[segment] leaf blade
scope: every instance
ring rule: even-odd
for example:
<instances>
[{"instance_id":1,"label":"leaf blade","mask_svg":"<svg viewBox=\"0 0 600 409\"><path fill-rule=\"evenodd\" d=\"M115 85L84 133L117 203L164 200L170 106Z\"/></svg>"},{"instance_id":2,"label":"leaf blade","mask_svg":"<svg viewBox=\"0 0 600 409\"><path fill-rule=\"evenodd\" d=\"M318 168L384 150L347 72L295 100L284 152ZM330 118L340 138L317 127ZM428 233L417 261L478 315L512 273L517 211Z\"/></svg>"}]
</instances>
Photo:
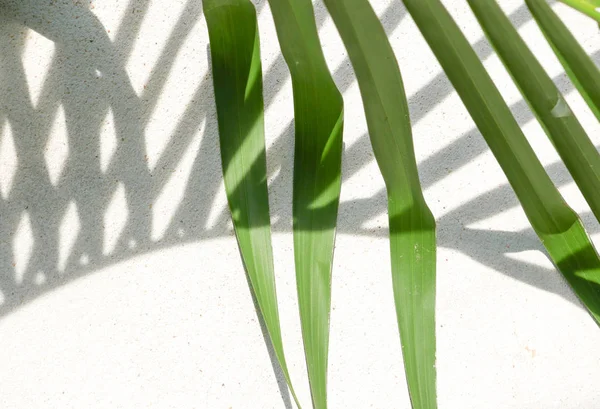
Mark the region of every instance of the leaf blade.
<instances>
[{"instance_id":1,"label":"leaf blade","mask_svg":"<svg viewBox=\"0 0 600 409\"><path fill-rule=\"evenodd\" d=\"M558 0L561 2L584 14L600 23L600 8L598 4L594 4L589 1L583 0Z\"/></svg>"},{"instance_id":2,"label":"leaf blade","mask_svg":"<svg viewBox=\"0 0 600 409\"><path fill-rule=\"evenodd\" d=\"M419 180L415 156L407 101L398 64L386 34L377 16L367 0L325 0L326 5L341 36L356 74L364 106L372 147L387 188L393 287L397 317L401 338L405 369L412 405L416 409L436 409L435 336L435 267L436 263L435 220L424 199Z\"/></svg>"},{"instance_id":3,"label":"leaf blade","mask_svg":"<svg viewBox=\"0 0 600 409\"><path fill-rule=\"evenodd\" d=\"M584 50L565 25L544 0L525 0L528 7L538 25L559 59L569 77L599 121L600 121L600 71L596 65Z\"/></svg>"},{"instance_id":4,"label":"leaf blade","mask_svg":"<svg viewBox=\"0 0 600 409\"><path fill-rule=\"evenodd\" d=\"M554 263L596 321L600 323L600 287L588 277L600 277L600 260L576 213L565 203L543 168L499 92L468 42L444 6L437 0L402 0L407 8L459 95L507 177L521 204L532 226L540 238ZM585 271L587 279L581 275Z\"/></svg>"},{"instance_id":5,"label":"leaf blade","mask_svg":"<svg viewBox=\"0 0 600 409\"><path fill-rule=\"evenodd\" d=\"M331 303L331 275L336 223L341 185L341 169L343 114L343 100L331 77L321 48L310 0L269 0L282 53L291 74L294 100L295 136L293 186L293 215L294 251L298 298L308 374L314 408L321 409L327 408L327 377L329 330L329 318Z\"/></svg>"},{"instance_id":6,"label":"leaf blade","mask_svg":"<svg viewBox=\"0 0 600 409\"><path fill-rule=\"evenodd\" d=\"M264 106L262 92L262 74L256 12L251 2L247 0L205 0L203 5L208 27L211 50L213 80L219 130L220 148L226 192L238 244L245 269L277 358L293 398L300 409L299 402L292 384L284 352L277 301L271 239L264 130Z\"/></svg>"},{"instance_id":7,"label":"leaf blade","mask_svg":"<svg viewBox=\"0 0 600 409\"><path fill-rule=\"evenodd\" d=\"M584 196L596 218L600 221L600 155L558 89L502 11L494 0L467 0L470 6L494 48L544 129Z\"/></svg>"}]
</instances>

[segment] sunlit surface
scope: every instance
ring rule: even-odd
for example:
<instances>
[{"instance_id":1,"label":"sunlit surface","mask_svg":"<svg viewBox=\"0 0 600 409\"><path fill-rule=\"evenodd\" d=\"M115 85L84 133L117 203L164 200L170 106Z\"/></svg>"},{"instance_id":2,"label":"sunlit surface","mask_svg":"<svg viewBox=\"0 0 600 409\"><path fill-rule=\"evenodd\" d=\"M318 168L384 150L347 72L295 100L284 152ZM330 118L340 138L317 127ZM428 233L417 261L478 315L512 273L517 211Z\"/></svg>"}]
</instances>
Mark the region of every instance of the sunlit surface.
<instances>
[{"instance_id":1,"label":"sunlit surface","mask_svg":"<svg viewBox=\"0 0 600 409\"><path fill-rule=\"evenodd\" d=\"M104 236L103 253L107 255L113 252L124 229L129 216L129 212L125 195L125 189L123 184L119 183L114 192L104 214Z\"/></svg>"},{"instance_id":2,"label":"sunlit surface","mask_svg":"<svg viewBox=\"0 0 600 409\"><path fill-rule=\"evenodd\" d=\"M81 227L77 207L75 203L71 202L68 206L65 214L61 222L59 230L59 247L58 270L63 271L65 270L68 260L74 245L75 245Z\"/></svg>"},{"instance_id":3,"label":"sunlit surface","mask_svg":"<svg viewBox=\"0 0 600 409\"><path fill-rule=\"evenodd\" d=\"M13 180L16 172L17 171L18 159L10 123L5 122L1 128L0 145L0 173L2 177L0 180L0 191L4 199L7 199L13 184Z\"/></svg>"},{"instance_id":4,"label":"sunlit surface","mask_svg":"<svg viewBox=\"0 0 600 409\"><path fill-rule=\"evenodd\" d=\"M58 183L67 160L69 153L69 144L65 119L65 115L63 107L59 105L55 118L55 120L49 133L49 138L45 148L44 156L48 170L51 183L56 186Z\"/></svg>"}]
</instances>

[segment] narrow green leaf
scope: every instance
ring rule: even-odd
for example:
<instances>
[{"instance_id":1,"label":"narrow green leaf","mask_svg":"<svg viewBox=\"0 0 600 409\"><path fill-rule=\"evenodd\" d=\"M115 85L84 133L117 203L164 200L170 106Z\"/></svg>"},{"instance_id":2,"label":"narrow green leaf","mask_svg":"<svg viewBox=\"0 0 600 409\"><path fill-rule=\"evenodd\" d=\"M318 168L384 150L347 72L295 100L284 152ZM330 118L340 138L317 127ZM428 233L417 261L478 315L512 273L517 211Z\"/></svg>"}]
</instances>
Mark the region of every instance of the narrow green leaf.
<instances>
[{"instance_id":1,"label":"narrow green leaf","mask_svg":"<svg viewBox=\"0 0 600 409\"><path fill-rule=\"evenodd\" d=\"M395 56L381 23L367 0L324 0L348 51L360 88L373 150L386 185L388 200L393 287L406 374L412 405L416 409L436 409L435 332L435 268L436 264L435 221L425 202L420 185L414 151L408 107L400 72Z\"/></svg>"},{"instance_id":2,"label":"narrow green leaf","mask_svg":"<svg viewBox=\"0 0 600 409\"><path fill-rule=\"evenodd\" d=\"M552 10L545 0L525 0L528 7L543 33L559 59L569 77L600 122L600 72L595 64L587 54L565 25L560 19Z\"/></svg>"},{"instance_id":3,"label":"narrow green leaf","mask_svg":"<svg viewBox=\"0 0 600 409\"><path fill-rule=\"evenodd\" d=\"M600 221L600 155L558 89L494 0L468 0L470 6L491 43L519 88L524 97L540 122L587 201L596 218Z\"/></svg>"},{"instance_id":4,"label":"narrow green leaf","mask_svg":"<svg viewBox=\"0 0 600 409\"><path fill-rule=\"evenodd\" d=\"M311 0L269 0L282 53L290 71L292 79L295 121L295 142L293 188L293 221L295 260L300 317L313 404L316 409L325 409L327 405L327 376L329 329L329 318L331 299L331 274L336 223L341 183L341 168L343 113L343 100L332 79L326 64L317 33Z\"/></svg>"},{"instance_id":5,"label":"narrow green leaf","mask_svg":"<svg viewBox=\"0 0 600 409\"><path fill-rule=\"evenodd\" d=\"M595 319L600 323L600 287L597 283L600 273L600 260L576 213L566 204L539 161L499 92L468 42L450 15L439 0L402 0L452 83L503 170L522 205L531 224L549 253L550 257Z\"/></svg>"},{"instance_id":6,"label":"narrow green leaf","mask_svg":"<svg viewBox=\"0 0 600 409\"><path fill-rule=\"evenodd\" d=\"M203 6L208 26L219 131L220 147L226 192L242 260L276 355L296 404L300 406L292 385L284 354L277 303L271 240L264 131L262 80L259 39L255 8L249 0L204 0Z\"/></svg>"},{"instance_id":7,"label":"narrow green leaf","mask_svg":"<svg viewBox=\"0 0 600 409\"><path fill-rule=\"evenodd\" d=\"M600 23L600 7L598 7L598 4L594 4L593 2L585 0L558 0L565 4L592 18Z\"/></svg>"}]
</instances>

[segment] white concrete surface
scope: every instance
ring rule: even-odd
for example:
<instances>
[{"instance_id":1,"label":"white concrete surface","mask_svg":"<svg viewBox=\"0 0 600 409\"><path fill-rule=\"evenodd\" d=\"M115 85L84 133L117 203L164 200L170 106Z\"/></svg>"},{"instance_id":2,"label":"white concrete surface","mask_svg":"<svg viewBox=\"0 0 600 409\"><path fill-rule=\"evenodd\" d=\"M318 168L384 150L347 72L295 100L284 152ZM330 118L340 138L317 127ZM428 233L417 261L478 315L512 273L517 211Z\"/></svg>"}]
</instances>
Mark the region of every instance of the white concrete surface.
<instances>
[{"instance_id":1,"label":"white concrete surface","mask_svg":"<svg viewBox=\"0 0 600 409\"><path fill-rule=\"evenodd\" d=\"M269 358L231 230L221 178L211 80L207 59L207 33L200 0L0 0L0 233L0 406L7 409L66 408L292 408ZM402 5L396 0L374 1L401 64L413 119L416 150L427 199L439 223L438 280L438 384L440 409L575 409L600 407L600 332L544 255L501 171ZM383 184L373 159L356 82L334 26L319 1L316 13L325 52L346 103L344 176L333 280L329 382L330 408L409 408L392 299ZM289 76L281 59L268 5L262 0L257 5L260 15L275 256L284 340L292 375L305 405L309 403L296 301L291 239L292 103ZM600 228L499 62L463 1L444 1L477 50L567 201L579 212L597 241ZM596 144L600 144L600 127L573 88L520 0L502 0L502 5L558 84ZM596 24L561 5L555 6L586 48L600 62L600 33Z\"/></svg>"}]
</instances>

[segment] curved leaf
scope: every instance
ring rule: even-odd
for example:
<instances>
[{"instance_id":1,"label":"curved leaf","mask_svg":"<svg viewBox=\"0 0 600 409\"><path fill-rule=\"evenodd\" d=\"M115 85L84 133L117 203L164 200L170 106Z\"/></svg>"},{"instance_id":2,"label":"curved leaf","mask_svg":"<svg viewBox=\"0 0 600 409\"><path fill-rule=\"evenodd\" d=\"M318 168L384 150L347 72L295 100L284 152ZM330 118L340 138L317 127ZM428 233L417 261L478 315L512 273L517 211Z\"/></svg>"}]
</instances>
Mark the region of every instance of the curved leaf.
<instances>
[{"instance_id":1,"label":"curved leaf","mask_svg":"<svg viewBox=\"0 0 600 409\"><path fill-rule=\"evenodd\" d=\"M565 25L552 10L545 0L525 0L528 7L544 35L553 49L560 61L569 77L600 122L600 72L597 66L587 54Z\"/></svg>"},{"instance_id":2,"label":"curved leaf","mask_svg":"<svg viewBox=\"0 0 600 409\"><path fill-rule=\"evenodd\" d=\"M559 91L495 1L491 0L467 0L470 6L491 43L519 88L522 94L534 112L587 201L596 218L600 221L600 155Z\"/></svg>"},{"instance_id":3,"label":"curved leaf","mask_svg":"<svg viewBox=\"0 0 600 409\"><path fill-rule=\"evenodd\" d=\"M419 180L414 150L407 102L400 72L395 56L381 23L367 0L324 0L348 51L360 88L373 150L387 189L393 285L397 316L400 332L405 369L412 405L416 409L436 409L435 332L435 271L436 261L435 220L424 200Z\"/></svg>"},{"instance_id":4,"label":"curved leaf","mask_svg":"<svg viewBox=\"0 0 600 409\"><path fill-rule=\"evenodd\" d=\"M293 187L293 222L295 263L299 306L308 373L314 408L321 409L327 408L327 375L329 332L329 319L331 300L331 275L336 222L341 184L341 168L343 113L343 100L332 79L326 64L317 33L311 0L269 0L282 53L290 71L292 79L295 121L295 141Z\"/></svg>"},{"instance_id":5,"label":"curved leaf","mask_svg":"<svg viewBox=\"0 0 600 409\"><path fill-rule=\"evenodd\" d=\"M507 177L519 200L530 222L555 264L596 321L600 323L600 286L596 282L600 274L600 260L576 213L566 204L539 161L499 92L468 42L450 15L439 0L402 0L407 8L459 95Z\"/></svg>"},{"instance_id":6,"label":"curved leaf","mask_svg":"<svg viewBox=\"0 0 600 409\"><path fill-rule=\"evenodd\" d=\"M300 406L292 385L284 353L277 303L271 240L263 114L262 75L256 12L250 0L204 0L203 5L209 32L213 79L219 130L220 146L226 193L244 266L276 355L296 404Z\"/></svg>"},{"instance_id":7,"label":"curved leaf","mask_svg":"<svg viewBox=\"0 0 600 409\"><path fill-rule=\"evenodd\" d=\"M558 0L565 4L592 18L600 23L600 5L586 0Z\"/></svg>"}]
</instances>

